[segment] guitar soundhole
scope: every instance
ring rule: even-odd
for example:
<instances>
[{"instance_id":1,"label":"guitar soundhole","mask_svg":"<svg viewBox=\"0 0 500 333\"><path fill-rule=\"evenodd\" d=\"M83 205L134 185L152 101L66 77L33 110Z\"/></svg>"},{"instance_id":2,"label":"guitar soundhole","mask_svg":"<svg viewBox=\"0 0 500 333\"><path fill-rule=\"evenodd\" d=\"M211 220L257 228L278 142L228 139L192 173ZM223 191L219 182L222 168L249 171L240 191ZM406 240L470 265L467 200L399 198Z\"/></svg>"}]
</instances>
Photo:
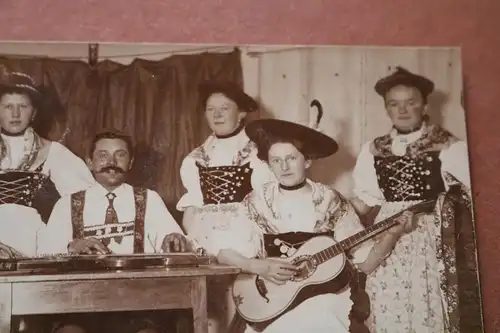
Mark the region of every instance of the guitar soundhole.
<instances>
[{"instance_id":1,"label":"guitar soundhole","mask_svg":"<svg viewBox=\"0 0 500 333\"><path fill-rule=\"evenodd\" d=\"M315 262L311 257L307 256L301 256L296 258L292 262L298 269L297 273L295 275L291 280L297 282L305 280L311 276L317 268L317 264Z\"/></svg>"}]
</instances>

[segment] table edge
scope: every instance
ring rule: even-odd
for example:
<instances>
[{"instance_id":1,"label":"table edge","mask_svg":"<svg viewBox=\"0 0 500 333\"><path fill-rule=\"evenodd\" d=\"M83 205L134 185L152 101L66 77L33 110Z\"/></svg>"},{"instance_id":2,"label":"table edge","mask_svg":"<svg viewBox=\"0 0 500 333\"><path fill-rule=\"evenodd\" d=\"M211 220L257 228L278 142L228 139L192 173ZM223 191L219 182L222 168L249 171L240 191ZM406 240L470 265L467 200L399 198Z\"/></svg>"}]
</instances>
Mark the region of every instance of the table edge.
<instances>
[{"instance_id":1,"label":"table edge","mask_svg":"<svg viewBox=\"0 0 500 333\"><path fill-rule=\"evenodd\" d=\"M187 267L145 270L100 272L85 273L47 274L35 274L23 275L17 274L7 275L0 275L0 284L11 283L36 282L51 282L77 281L131 279L145 279L158 278L162 279L175 278L184 278L205 277L225 275L236 275L241 273L241 269L231 266L208 264L210 265L201 265L194 267Z\"/></svg>"}]
</instances>

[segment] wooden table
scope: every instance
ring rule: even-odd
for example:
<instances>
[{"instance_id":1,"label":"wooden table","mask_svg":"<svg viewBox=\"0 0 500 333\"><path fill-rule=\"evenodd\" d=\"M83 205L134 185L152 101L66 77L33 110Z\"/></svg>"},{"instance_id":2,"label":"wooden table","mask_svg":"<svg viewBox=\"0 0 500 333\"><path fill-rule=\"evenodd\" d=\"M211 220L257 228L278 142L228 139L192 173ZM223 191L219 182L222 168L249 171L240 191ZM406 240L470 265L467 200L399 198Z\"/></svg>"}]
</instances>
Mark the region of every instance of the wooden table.
<instances>
[{"instance_id":1,"label":"wooden table","mask_svg":"<svg viewBox=\"0 0 500 333\"><path fill-rule=\"evenodd\" d=\"M194 333L206 333L208 329L207 314L207 300L206 281L208 276L239 274L239 269L233 267L216 265L208 265L189 268L172 268L157 270L111 272L93 273L78 273L50 275L22 275L18 273L0 273L0 333L11 333L11 315L60 314L78 312L139 311L144 310L193 309L194 327Z\"/></svg>"}]
</instances>

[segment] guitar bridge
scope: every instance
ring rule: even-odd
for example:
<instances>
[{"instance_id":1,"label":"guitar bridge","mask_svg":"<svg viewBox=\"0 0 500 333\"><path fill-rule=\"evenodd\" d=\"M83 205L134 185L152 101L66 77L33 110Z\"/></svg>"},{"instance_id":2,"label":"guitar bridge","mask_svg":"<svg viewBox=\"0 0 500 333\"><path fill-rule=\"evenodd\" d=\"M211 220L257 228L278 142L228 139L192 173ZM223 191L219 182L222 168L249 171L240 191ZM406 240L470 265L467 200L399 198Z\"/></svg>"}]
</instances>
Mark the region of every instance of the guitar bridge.
<instances>
[{"instance_id":1,"label":"guitar bridge","mask_svg":"<svg viewBox=\"0 0 500 333\"><path fill-rule=\"evenodd\" d=\"M291 263L297 267L298 269L297 273L291 278L291 281L298 282L303 281L307 279L312 276L317 268L318 264L316 260L312 256L306 255L301 255L303 256L296 257Z\"/></svg>"},{"instance_id":2,"label":"guitar bridge","mask_svg":"<svg viewBox=\"0 0 500 333\"><path fill-rule=\"evenodd\" d=\"M258 292L259 292L260 296L264 298L265 299L267 303L269 303L269 299L266 296L268 292L267 288L266 288L264 280L257 276L255 280L256 287Z\"/></svg>"}]
</instances>

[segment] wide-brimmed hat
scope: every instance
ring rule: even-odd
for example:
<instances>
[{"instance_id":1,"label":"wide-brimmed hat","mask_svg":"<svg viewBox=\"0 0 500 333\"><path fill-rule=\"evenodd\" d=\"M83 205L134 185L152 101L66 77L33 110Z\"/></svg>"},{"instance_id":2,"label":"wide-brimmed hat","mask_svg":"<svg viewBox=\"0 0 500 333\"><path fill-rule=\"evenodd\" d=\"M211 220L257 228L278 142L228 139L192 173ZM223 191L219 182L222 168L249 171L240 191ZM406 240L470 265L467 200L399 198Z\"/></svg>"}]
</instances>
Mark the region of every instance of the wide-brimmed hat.
<instances>
[{"instance_id":1,"label":"wide-brimmed hat","mask_svg":"<svg viewBox=\"0 0 500 333\"><path fill-rule=\"evenodd\" d=\"M37 100L42 97L42 93L41 86L37 84L33 78L27 74L20 72L10 72L5 70L0 72L0 95L9 92L19 92L28 94L31 97Z\"/></svg>"},{"instance_id":2,"label":"wide-brimmed hat","mask_svg":"<svg viewBox=\"0 0 500 333\"><path fill-rule=\"evenodd\" d=\"M279 138L279 141L299 142L301 147L299 149L304 156L309 159L318 159L327 157L334 154L338 151L338 145L336 141L330 137L324 134L317 129L322 116L322 107L317 101L310 104L318 107L319 114L316 123L312 126L307 126L288 121L276 119L261 119L250 122L245 128L247 136L257 145L259 150L264 149L268 150L275 141L275 138ZM268 154L264 154L259 153L259 156L264 156Z\"/></svg>"},{"instance_id":3,"label":"wide-brimmed hat","mask_svg":"<svg viewBox=\"0 0 500 333\"><path fill-rule=\"evenodd\" d=\"M419 75L413 73L402 67L397 66L395 72L390 75L383 78L377 81L374 88L377 93L383 97L385 97L386 93L395 86L402 85L414 87L419 90L424 98L425 98L433 92L434 88L434 83L426 77Z\"/></svg>"},{"instance_id":4,"label":"wide-brimmed hat","mask_svg":"<svg viewBox=\"0 0 500 333\"><path fill-rule=\"evenodd\" d=\"M259 109L259 105L254 99L244 92L242 88L237 84L233 82L227 81L205 81L199 85L199 91L201 98L203 104L205 105L207 100L212 94L217 93L222 93L228 98L235 102L240 110L247 112L254 112Z\"/></svg>"}]
</instances>

